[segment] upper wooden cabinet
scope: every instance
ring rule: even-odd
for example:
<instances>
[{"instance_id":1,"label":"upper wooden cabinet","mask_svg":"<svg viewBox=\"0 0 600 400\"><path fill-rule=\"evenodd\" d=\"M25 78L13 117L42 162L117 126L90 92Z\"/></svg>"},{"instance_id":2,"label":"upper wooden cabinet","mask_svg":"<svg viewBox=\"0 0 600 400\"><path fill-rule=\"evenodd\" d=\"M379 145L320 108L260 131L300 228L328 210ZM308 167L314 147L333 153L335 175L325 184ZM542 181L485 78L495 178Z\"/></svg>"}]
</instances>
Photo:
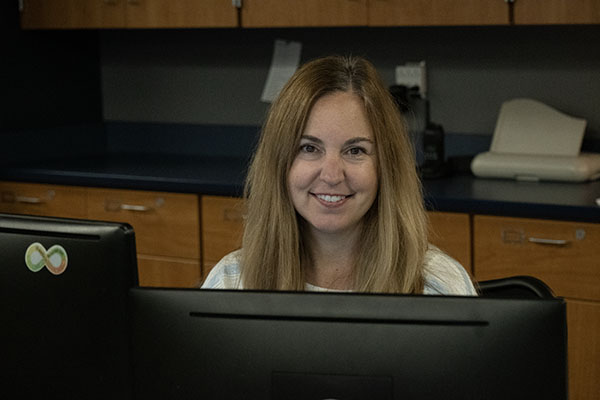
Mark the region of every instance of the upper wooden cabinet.
<instances>
[{"instance_id":1,"label":"upper wooden cabinet","mask_svg":"<svg viewBox=\"0 0 600 400\"><path fill-rule=\"evenodd\" d=\"M505 0L420 0L416 1L402 0L369 0L369 26L419 26L436 25L441 26L464 25L494 25L509 24L509 8Z\"/></svg>"},{"instance_id":2,"label":"upper wooden cabinet","mask_svg":"<svg viewBox=\"0 0 600 400\"><path fill-rule=\"evenodd\" d=\"M596 0L516 0L514 3L514 20L515 24L596 24L600 23L600 1Z\"/></svg>"},{"instance_id":3,"label":"upper wooden cabinet","mask_svg":"<svg viewBox=\"0 0 600 400\"><path fill-rule=\"evenodd\" d=\"M234 27L238 26L237 11L231 0L127 0L126 13L126 27L131 28L178 28L201 27Z\"/></svg>"},{"instance_id":4,"label":"upper wooden cabinet","mask_svg":"<svg viewBox=\"0 0 600 400\"><path fill-rule=\"evenodd\" d=\"M304 0L240 0L241 9L235 8L233 0L22 0L21 26L25 29L133 28L184 28L231 27L295 27L376 26L454 26L528 24L600 24L600 2L596 0L516 0L509 2L502 0Z\"/></svg>"},{"instance_id":5,"label":"upper wooden cabinet","mask_svg":"<svg viewBox=\"0 0 600 400\"><path fill-rule=\"evenodd\" d=\"M25 29L66 29L89 28L175 28L198 27L237 27L237 10L229 0L114 0L23 0L23 9L21 15L21 26Z\"/></svg>"},{"instance_id":6,"label":"upper wooden cabinet","mask_svg":"<svg viewBox=\"0 0 600 400\"><path fill-rule=\"evenodd\" d=\"M21 27L25 29L66 29L89 28L110 28L121 27L125 25L125 17L124 8L125 0L23 0L23 6L21 14Z\"/></svg>"},{"instance_id":7,"label":"upper wooden cabinet","mask_svg":"<svg viewBox=\"0 0 600 400\"><path fill-rule=\"evenodd\" d=\"M242 27L307 27L330 26L367 26L367 0L301 0L243 0L241 12Z\"/></svg>"}]
</instances>

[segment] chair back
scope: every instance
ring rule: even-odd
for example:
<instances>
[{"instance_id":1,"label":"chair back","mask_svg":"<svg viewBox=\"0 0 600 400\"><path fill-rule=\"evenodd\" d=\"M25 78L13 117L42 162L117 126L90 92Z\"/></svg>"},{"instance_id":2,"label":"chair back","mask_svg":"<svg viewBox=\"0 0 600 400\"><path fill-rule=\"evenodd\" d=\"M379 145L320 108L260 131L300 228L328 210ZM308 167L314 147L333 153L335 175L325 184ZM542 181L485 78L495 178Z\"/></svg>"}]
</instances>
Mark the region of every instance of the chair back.
<instances>
[{"instance_id":1,"label":"chair back","mask_svg":"<svg viewBox=\"0 0 600 400\"><path fill-rule=\"evenodd\" d=\"M482 297L501 298L555 298L554 294L549 286L539 279L529 276L512 276L498 279L482 281L478 282L478 289Z\"/></svg>"}]
</instances>

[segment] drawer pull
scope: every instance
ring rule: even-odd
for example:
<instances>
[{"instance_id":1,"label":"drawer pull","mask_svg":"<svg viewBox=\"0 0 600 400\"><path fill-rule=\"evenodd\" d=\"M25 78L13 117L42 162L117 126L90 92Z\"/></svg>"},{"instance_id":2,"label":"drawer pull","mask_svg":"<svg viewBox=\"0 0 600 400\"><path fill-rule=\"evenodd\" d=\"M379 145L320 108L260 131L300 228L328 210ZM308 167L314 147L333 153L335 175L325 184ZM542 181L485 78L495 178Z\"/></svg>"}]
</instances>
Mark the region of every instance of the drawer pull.
<instances>
[{"instance_id":1,"label":"drawer pull","mask_svg":"<svg viewBox=\"0 0 600 400\"><path fill-rule=\"evenodd\" d=\"M127 204L115 201L111 201L109 200L105 203L105 207L106 211L120 211L147 212L155 211L157 209L163 206L165 202L163 198L157 198L154 206L150 206L131 204Z\"/></svg>"},{"instance_id":2,"label":"drawer pull","mask_svg":"<svg viewBox=\"0 0 600 400\"><path fill-rule=\"evenodd\" d=\"M531 237L527 239L529 240L528 241L532 243L549 245L560 246L565 246L569 244L569 241L565 240L557 239L551 239L539 238Z\"/></svg>"},{"instance_id":3,"label":"drawer pull","mask_svg":"<svg viewBox=\"0 0 600 400\"><path fill-rule=\"evenodd\" d=\"M39 204L44 204L49 202L54 199L55 193L53 190L49 190L44 197L39 197L21 196L12 192L2 192L2 202L11 203Z\"/></svg>"}]
</instances>

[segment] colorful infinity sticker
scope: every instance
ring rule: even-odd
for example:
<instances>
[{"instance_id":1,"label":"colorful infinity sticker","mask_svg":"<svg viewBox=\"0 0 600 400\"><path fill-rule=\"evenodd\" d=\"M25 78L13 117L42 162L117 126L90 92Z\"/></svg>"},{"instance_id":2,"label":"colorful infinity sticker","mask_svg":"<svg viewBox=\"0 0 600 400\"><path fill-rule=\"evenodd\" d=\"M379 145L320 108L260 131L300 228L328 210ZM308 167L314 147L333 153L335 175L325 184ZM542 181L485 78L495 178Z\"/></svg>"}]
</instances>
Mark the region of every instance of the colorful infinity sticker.
<instances>
[{"instance_id":1,"label":"colorful infinity sticker","mask_svg":"<svg viewBox=\"0 0 600 400\"><path fill-rule=\"evenodd\" d=\"M68 261L67 253L63 247L59 245L55 245L46 250L42 244L36 242L30 245L27 249L25 255L25 261L28 268L33 272L37 272L44 268L44 265L53 275L59 275L63 273L67 267Z\"/></svg>"}]
</instances>

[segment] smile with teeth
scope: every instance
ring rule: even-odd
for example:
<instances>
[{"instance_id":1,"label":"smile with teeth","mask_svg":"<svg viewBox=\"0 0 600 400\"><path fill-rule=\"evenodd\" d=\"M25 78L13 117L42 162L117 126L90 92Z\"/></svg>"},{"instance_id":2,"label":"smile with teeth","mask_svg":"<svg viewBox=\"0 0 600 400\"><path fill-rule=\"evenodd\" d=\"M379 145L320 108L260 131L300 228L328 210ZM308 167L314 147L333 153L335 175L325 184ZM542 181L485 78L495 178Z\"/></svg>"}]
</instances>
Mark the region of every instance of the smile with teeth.
<instances>
[{"instance_id":1,"label":"smile with teeth","mask_svg":"<svg viewBox=\"0 0 600 400\"><path fill-rule=\"evenodd\" d=\"M343 195L335 195L319 194L315 194L315 196L319 199L328 203L336 203L341 201L348 197L349 196Z\"/></svg>"}]
</instances>

